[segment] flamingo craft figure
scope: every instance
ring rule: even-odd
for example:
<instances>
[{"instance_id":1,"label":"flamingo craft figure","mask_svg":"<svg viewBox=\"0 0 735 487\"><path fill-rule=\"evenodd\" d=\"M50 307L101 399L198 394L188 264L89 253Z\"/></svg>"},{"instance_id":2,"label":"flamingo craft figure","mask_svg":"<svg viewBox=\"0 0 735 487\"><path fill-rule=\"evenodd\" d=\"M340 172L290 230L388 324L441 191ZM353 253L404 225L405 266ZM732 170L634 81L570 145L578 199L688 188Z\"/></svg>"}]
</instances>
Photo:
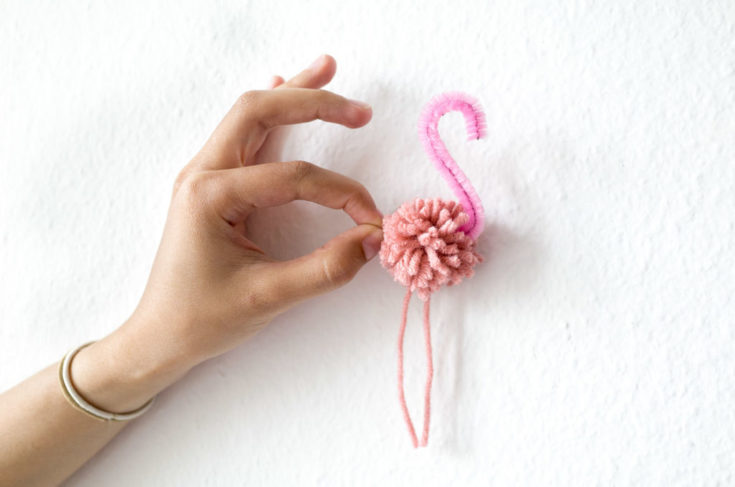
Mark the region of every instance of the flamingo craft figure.
<instances>
[{"instance_id":1,"label":"flamingo craft figure","mask_svg":"<svg viewBox=\"0 0 735 487\"><path fill-rule=\"evenodd\" d=\"M443 114L453 111L460 111L464 117L469 140L482 138L485 134L486 123L484 114L475 98L460 92L447 92L434 97L425 107L419 120L419 136L432 162L449 184L459 201L446 200L441 198L416 198L403 204L393 213L383 218L384 239L379 253L381 264L393 275L394 279L407 287L403 305L398 341L398 384L400 405L414 448L427 446L429 432L433 367L429 312L431 294L444 285L455 285L472 276L476 264L483 261L483 257L475 251L476 242L484 227L484 210L475 189L449 153L439 134L438 123ZM409 301L415 290L424 304L423 311L425 346L427 358L427 373L424 402L424 420L421 440L419 441L407 407L403 383L403 347Z\"/></svg>"}]
</instances>

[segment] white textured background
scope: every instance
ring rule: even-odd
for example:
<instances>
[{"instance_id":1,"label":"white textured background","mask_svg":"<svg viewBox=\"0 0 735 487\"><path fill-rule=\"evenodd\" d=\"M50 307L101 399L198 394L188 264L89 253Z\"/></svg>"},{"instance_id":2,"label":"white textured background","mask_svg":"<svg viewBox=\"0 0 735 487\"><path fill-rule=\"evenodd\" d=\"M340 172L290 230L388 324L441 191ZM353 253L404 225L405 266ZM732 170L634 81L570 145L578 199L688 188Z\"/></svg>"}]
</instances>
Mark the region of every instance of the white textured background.
<instances>
[{"instance_id":1,"label":"white textured background","mask_svg":"<svg viewBox=\"0 0 735 487\"><path fill-rule=\"evenodd\" d=\"M412 450L396 400L395 345L403 289L374 260L346 288L293 309L246 345L201 366L161 396L156 408L132 425L67 483L74 486L287 485L732 485L735 481L735 169L735 4L730 0L523 1L365 2L76 2L3 2L0 13L0 387L4 389L55 360L77 343L105 335L127 318L141 294L160 237L173 180L241 91L263 87L271 74L292 75L323 51L335 56L339 69L329 89L373 104L373 122L358 131L320 122L291 128L283 159L306 159L358 179L368 187L385 213L413 196L453 196L427 160L415 132L422 104L439 91L463 90L477 97L487 112L489 137L467 143L459 114L443 117L440 130L485 203L487 219L479 250L488 257L472 280L437 294L432 305L436 369L432 431L428 450ZM284 259L308 252L351 224L348 216L302 201L255 215L261 244ZM424 369L418 300L414 300L407 335L408 399L414 415L419 417Z\"/></svg>"}]
</instances>

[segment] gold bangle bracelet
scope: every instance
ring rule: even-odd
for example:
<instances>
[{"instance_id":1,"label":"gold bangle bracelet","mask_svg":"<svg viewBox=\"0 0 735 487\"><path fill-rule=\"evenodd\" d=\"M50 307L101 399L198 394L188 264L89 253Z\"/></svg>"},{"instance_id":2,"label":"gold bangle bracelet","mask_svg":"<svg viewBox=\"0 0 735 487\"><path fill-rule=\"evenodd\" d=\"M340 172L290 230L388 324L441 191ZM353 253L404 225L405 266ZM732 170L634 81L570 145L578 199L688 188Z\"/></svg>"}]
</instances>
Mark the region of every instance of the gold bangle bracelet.
<instances>
[{"instance_id":1,"label":"gold bangle bracelet","mask_svg":"<svg viewBox=\"0 0 735 487\"><path fill-rule=\"evenodd\" d=\"M74 357L81 349L94 343L94 340L83 344L67 352L60 362L59 367L59 378L64 396L71 405L78 410L98 420L107 421L127 421L136 418L146 412L154 402L155 396L148 401L141 407L133 411L122 413L115 413L103 410L93 405L86 400L81 395L75 388L71 379L70 372L71 361Z\"/></svg>"}]
</instances>

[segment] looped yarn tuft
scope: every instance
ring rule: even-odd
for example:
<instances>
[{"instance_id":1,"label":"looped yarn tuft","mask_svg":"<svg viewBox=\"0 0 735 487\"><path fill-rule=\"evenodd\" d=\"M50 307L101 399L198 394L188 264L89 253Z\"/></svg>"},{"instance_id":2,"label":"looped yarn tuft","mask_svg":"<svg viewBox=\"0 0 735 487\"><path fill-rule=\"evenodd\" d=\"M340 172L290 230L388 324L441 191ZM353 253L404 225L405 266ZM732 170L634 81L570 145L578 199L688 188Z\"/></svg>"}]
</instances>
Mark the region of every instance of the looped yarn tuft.
<instances>
[{"instance_id":1,"label":"looped yarn tuft","mask_svg":"<svg viewBox=\"0 0 735 487\"><path fill-rule=\"evenodd\" d=\"M443 285L452 286L473 275L475 264L484 260L475 250L475 240L459 229L469 220L469 216L458 202L439 198L428 199L416 198L401 205L394 213L384 217L383 224L384 239L379 252L381 263L393 276L395 280L408 287L411 292L416 291L421 301L427 301L430 295Z\"/></svg>"}]
</instances>

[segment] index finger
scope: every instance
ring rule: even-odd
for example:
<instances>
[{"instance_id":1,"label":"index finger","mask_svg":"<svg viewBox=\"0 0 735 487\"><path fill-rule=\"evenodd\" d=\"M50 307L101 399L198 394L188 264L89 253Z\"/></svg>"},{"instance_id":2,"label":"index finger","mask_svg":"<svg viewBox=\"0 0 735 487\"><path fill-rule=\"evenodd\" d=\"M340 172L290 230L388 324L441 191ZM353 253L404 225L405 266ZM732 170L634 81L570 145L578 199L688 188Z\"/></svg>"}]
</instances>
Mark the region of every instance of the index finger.
<instances>
[{"instance_id":1,"label":"index finger","mask_svg":"<svg viewBox=\"0 0 735 487\"><path fill-rule=\"evenodd\" d=\"M256 166L228 171L217 171L220 185L216 189L215 208L227 221L235 222L244 220L253 209L282 205L295 200L309 201L334 209L341 209L347 213L356 224L370 223L382 227L382 215L367 189L357 181L344 175L307 162L297 161L264 163Z\"/></svg>"},{"instance_id":2,"label":"index finger","mask_svg":"<svg viewBox=\"0 0 735 487\"><path fill-rule=\"evenodd\" d=\"M326 90L289 87L276 90L254 90L243 93L215 130L205 146L213 157L208 157L202 168L207 169L223 169L251 165L253 161L253 157L264 141L268 131L278 126L308 122L319 119L328 122L337 123L350 128L360 127L368 123L372 116L372 108L365 103L347 98Z\"/></svg>"}]
</instances>

